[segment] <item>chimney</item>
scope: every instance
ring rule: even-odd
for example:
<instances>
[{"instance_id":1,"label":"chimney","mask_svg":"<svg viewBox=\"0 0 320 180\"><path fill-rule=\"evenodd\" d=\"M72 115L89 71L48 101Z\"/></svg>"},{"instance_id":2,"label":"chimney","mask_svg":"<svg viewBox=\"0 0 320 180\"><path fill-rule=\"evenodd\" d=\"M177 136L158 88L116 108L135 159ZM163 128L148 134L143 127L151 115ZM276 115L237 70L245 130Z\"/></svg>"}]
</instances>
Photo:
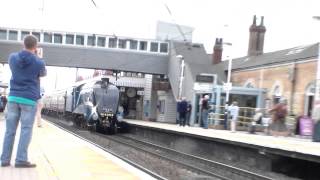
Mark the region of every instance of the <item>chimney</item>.
<instances>
[{"instance_id":1,"label":"chimney","mask_svg":"<svg viewBox=\"0 0 320 180\"><path fill-rule=\"evenodd\" d=\"M265 26L264 25L264 18L262 15L261 20L259 27L258 25L257 27L256 20L256 15L254 15L253 23L250 27L249 45L248 50L248 56L255 56L263 54L264 38L266 30Z\"/></svg>"},{"instance_id":2,"label":"chimney","mask_svg":"<svg viewBox=\"0 0 320 180\"><path fill-rule=\"evenodd\" d=\"M222 59L223 43L223 39L221 38L216 38L216 39L213 51L212 58L212 64L216 64L220 63Z\"/></svg>"},{"instance_id":3,"label":"chimney","mask_svg":"<svg viewBox=\"0 0 320 180\"><path fill-rule=\"evenodd\" d=\"M259 26L258 27L258 35L257 50L257 55L259 55L263 54L264 40L266 29L264 25L264 18L265 17L261 16L261 21Z\"/></svg>"}]
</instances>

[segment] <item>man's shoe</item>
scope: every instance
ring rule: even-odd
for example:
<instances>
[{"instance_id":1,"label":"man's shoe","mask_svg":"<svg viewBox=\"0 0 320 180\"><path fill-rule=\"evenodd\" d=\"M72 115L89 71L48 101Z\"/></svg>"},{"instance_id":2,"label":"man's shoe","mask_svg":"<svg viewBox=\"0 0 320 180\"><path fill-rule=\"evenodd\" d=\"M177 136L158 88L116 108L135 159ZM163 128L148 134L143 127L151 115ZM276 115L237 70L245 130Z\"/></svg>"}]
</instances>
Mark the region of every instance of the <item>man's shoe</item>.
<instances>
[{"instance_id":1,"label":"man's shoe","mask_svg":"<svg viewBox=\"0 0 320 180\"><path fill-rule=\"evenodd\" d=\"M1 167L5 167L10 166L10 163L8 161L7 163L3 162L2 164L1 162Z\"/></svg>"},{"instance_id":2,"label":"man's shoe","mask_svg":"<svg viewBox=\"0 0 320 180\"><path fill-rule=\"evenodd\" d=\"M36 166L37 165L29 162L22 162L24 163L19 163L17 164L16 162L15 167L18 168L35 168Z\"/></svg>"}]
</instances>

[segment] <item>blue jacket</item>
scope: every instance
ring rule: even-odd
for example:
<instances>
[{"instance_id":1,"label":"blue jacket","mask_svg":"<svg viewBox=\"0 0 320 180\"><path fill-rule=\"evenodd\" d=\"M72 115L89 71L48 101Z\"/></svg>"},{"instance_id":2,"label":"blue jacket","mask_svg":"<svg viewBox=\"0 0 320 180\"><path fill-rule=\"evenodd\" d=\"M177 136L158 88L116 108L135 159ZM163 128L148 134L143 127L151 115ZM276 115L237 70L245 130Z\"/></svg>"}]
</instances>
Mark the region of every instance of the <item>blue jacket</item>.
<instances>
[{"instance_id":1,"label":"blue jacket","mask_svg":"<svg viewBox=\"0 0 320 180\"><path fill-rule=\"evenodd\" d=\"M182 101L178 103L178 112L181 113L186 113L187 112L187 108L188 104L187 101Z\"/></svg>"},{"instance_id":2,"label":"blue jacket","mask_svg":"<svg viewBox=\"0 0 320 180\"><path fill-rule=\"evenodd\" d=\"M40 81L39 77L46 76L46 70L44 61L40 59L35 55L28 51L24 50L18 53L14 53L10 54L8 62L11 70L12 75L10 82L10 91L9 96L13 96L25 98L35 101L40 98Z\"/></svg>"}]
</instances>

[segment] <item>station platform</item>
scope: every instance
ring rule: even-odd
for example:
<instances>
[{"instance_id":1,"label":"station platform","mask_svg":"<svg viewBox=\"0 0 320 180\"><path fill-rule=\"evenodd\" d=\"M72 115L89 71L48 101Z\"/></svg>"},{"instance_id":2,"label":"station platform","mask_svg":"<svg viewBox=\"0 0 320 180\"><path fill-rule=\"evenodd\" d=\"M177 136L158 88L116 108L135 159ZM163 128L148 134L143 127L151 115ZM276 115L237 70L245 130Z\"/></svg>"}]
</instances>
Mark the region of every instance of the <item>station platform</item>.
<instances>
[{"instance_id":1,"label":"station platform","mask_svg":"<svg viewBox=\"0 0 320 180\"><path fill-rule=\"evenodd\" d=\"M57 180L55 179L63 180L78 179L76 180L95 179L115 179L119 180L154 179L154 178L130 165L116 157L73 135L43 120L43 128L34 127L32 140L29 149L29 160L33 163L37 164L37 168L15 168L14 163L19 135L20 127L18 127L13 154L10 167L0 167L0 180ZM2 153L2 147L5 128L5 121L2 113L0 116L0 150Z\"/></svg>"},{"instance_id":2,"label":"station platform","mask_svg":"<svg viewBox=\"0 0 320 180\"><path fill-rule=\"evenodd\" d=\"M186 127L181 127L175 124L171 124L156 122L137 120L130 120L126 119L125 121L131 124L153 128L164 129L171 131L193 135L211 138L225 140L231 142L233 142L250 145L275 149L283 150L287 152L298 153L309 155L316 156L320 159L320 143L312 142L311 139L304 138L290 137L284 137L280 136L278 137L270 136L263 134L249 134L248 132L240 131L233 133L230 131L226 130L208 129L204 129L200 127L192 127L184 126Z\"/></svg>"}]
</instances>

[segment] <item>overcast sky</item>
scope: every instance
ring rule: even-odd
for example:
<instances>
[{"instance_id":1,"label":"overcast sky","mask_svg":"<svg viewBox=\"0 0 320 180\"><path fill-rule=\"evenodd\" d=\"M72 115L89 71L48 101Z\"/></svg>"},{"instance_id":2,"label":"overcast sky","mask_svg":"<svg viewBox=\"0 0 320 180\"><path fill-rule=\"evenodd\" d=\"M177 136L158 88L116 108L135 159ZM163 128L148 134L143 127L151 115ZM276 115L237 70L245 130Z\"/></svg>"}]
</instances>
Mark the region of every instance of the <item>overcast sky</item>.
<instances>
[{"instance_id":1,"label":"overcast sky","mask_svg":"<svg viewBox=\"0 0 320 180\"><path fill-rule=\"evenodd\" d=\"M225 41L232 42L232 57L246 56L248 45L249 27L252 23L253 15L264 16L266 29L264 52L274 51L307 44L315 43L320 41L320 21L312 20L312 16L320 16L320 0L94 0L97 6L95 8L91 0L0 0L0 27L27 28L79 32L107 34L115 34L118 36L126 36L140 38L155 38L156 24L158 20L190 26L194 28L193 41L204 44L208 53L212 53L212 48L216 37L223 37ZM170 8L172 16L170 16L164 4ZM230 54L231 48L227 48L226 53ZM43 2L44 7L42 12Z\"/></svg>"}]
</instances>

